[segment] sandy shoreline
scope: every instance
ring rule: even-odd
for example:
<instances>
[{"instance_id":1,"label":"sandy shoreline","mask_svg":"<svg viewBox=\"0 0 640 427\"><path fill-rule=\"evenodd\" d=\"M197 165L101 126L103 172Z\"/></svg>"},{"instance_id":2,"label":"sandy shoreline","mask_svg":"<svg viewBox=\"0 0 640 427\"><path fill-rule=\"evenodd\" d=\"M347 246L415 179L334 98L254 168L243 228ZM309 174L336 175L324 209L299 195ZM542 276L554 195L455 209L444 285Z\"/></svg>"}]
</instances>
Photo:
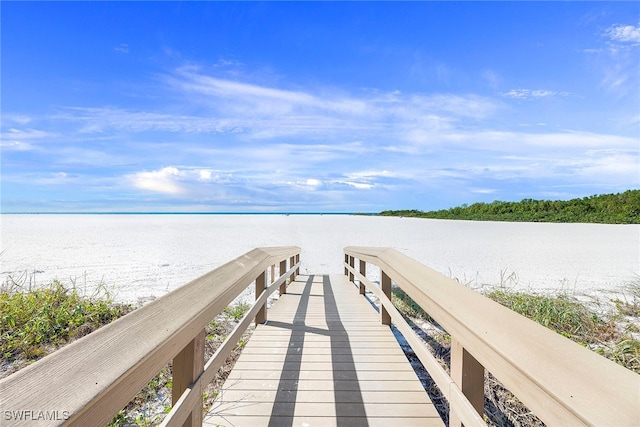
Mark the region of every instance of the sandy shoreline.
<instances>
[{"instance_id":1,"label":"sandy shoreline","mask_svg":"<svg viewBox=\"0 0 640 427\"><path fill-rule=\"evenodd\" d=\"M338 273L342 271L343 247L353 245L392 247L444 274L472 287L505 285L520 290L562 290L579 293L612 292L640 278L640 225L520 223L453 221L404 218L332 215L1 215L2 251L0 257L0 277L27 275L39 285L57 279L90 292L101 283L105 284L119 301L135 302L139 298L158 297L255 247L265 246L296 245L301 247L302 274Z\"/></svg>"}]
</instances>

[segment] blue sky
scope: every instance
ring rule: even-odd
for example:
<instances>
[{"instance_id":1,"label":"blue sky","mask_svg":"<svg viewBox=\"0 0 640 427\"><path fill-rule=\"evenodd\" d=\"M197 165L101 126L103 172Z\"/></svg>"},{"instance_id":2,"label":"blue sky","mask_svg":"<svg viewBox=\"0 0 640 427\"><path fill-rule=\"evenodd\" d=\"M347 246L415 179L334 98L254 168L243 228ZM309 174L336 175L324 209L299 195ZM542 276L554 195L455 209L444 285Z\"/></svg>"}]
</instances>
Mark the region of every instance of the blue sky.
<instances>
[{"instance_id":1,"label":"blue sky","mask_svg":"<svg viewBox=\"0 0 640 427\"><path fill-rule=\"evenodd\" d=\"M1 176L2 212L108 211L315 212L376 212L387 209L438 209L479 201L535 199L567 199L640 188L640 7L638 2L318 2L2 2L1 6Z\"/></svg>"}]
</instances>

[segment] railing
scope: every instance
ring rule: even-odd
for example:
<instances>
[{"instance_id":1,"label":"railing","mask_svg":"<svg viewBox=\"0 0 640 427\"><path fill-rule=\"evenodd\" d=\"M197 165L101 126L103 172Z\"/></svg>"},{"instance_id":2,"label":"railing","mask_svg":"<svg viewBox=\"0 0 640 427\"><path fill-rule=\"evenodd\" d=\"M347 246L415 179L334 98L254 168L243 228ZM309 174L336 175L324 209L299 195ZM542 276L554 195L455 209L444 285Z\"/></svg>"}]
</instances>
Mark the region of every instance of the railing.
<instances>
[{"instance_id":1,"label":"railing","mask_svg":"<svg viewBox=\"0 0 640 427\"><path fill-rule=\"evenodd\" d=\"M262 324L266 319L266 303L269 295L279 287L281 293L286 292L287 279L294 279L299 270L300 247L276 247L255 249L152 302L0 381L0 417L14 425L56 425L64 423L75 426L106 425L168 362L173 361L172 409L162 424L202 426L203 396L204 389L210 382L252 320ZM205 326L255 280L256 302L215 354L204 364ZM273 266L278 263L280 276L267 287L267 269L271 267L273 281Z\"/></svg>"},{"instance_id":2,"label":"railing","mask_svg":"<svg viewBox=\"0 0 640 427\"><path fill-rule=\"evenodd\" d=\"M640 426L640 376L548 329L459 284L412 259L390 248L346 247L345 252L345 273L354 284L358 279L361 294L368 288L376 294L380 301L381 322L387 324L392 321L411 346L449 403L450 409L450 426L468 425L483 425L484 373L485 367L547 425L579 425ZM450 374L446 372L411 329L391 302L391 286L393 281L452 336ZM373 285L366 277L367 262L380 267L380 286ZM355 268L355 260L359 260L359 270Z\"/></svg>"}]
</instances>

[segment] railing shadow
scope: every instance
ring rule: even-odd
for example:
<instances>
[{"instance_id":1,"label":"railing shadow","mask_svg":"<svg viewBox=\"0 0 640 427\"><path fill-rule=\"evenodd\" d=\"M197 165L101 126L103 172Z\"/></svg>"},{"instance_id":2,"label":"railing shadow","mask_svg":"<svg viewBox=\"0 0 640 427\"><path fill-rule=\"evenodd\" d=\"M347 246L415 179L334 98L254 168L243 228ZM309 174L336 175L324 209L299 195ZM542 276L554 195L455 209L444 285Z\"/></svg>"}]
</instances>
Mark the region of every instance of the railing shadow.
<instances>
[{"instance_id":1,"label":"railing shadow","mask_svg":"<svg viewBox=\"0 0 640 427\"><path fill-rule=\"evenodd\" d=\"M325 313L328 329L307 326L305 321L309 303L309 299L315 276L310 274L300 296L300 301L293 320L292 324L270 321L269 326L292 330L274 404L269 423L269 427L284 426L292 426L295 413L295 405L300 378L300 369L302 365L302 357L301 353L307 333L329 336L331 349L336 422L338 426L368 426L363 400L347 333L340 319L329 276L323 274L323 288ZM349 383L348 392L344 387L345 383ZM344 398L348 393L348 403ZM340 361L336 356L340 353ZM346 346L349 350L343 351Z\"/></svg>"}]
</instances>

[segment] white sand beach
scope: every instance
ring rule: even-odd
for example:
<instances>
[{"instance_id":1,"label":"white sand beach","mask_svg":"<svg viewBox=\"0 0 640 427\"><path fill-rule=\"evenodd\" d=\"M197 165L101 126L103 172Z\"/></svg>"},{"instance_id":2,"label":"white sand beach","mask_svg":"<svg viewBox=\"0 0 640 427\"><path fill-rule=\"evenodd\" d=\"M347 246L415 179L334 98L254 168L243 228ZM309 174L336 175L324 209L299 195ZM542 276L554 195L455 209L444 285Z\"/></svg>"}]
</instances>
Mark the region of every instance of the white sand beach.
<instances>
[{"instance_id":1,"label":"white sand beach","mask_svg":"<svg viewBox=\"0 0 640 427\"><path fill-rule=\"evenodd\" d=\"M338 273L342 271L343 247L353 245L392 247L444 274L472 287L503 285L520 290L562 290L579 293L615 292L629 283L640 279L640 225L520 223L429 220L425 219L339 215L40 215L1 215L1 231L0 280L25 275L37 284L46 284L55 278L89 292L102 283L111 290L117 300L130 302L160 296L255 247L265 246L296 245L301 247L302 273Z\"/></svg>"}]
</instances>

